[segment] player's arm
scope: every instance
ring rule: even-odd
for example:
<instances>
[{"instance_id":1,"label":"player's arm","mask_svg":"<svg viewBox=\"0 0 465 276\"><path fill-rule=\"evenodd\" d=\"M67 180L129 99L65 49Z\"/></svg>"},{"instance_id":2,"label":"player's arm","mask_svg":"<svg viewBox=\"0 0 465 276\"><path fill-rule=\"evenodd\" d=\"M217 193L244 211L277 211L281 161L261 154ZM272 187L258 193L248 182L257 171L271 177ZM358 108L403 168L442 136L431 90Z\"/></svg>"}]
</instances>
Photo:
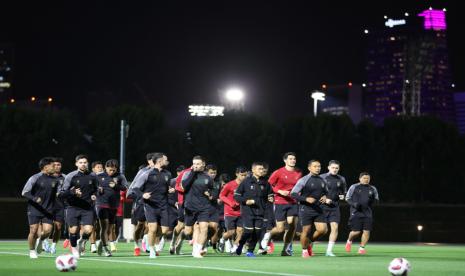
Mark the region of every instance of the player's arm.
<instances>
[{"instance_id":1,"label":"player's arm","mask_svg":"<svg viewBox=\"0 0 465 276\"><path fill-rule=\"evenodd\" d=\"M69 198L75 195L76 193L76 189L73 185L72 187L72 180L77 173L77 171L75 171L70 173L65 177L62 188L59 193L59 198L65 198L63 199Z\"/></svg>"},{"instance_id":2,"label":"player's arm","mask_svg":"<svg viewBox=\"0 0 465 276\"><path fill-rule=\"evenodd\" d=\"M225 185L220 193L220 201L221 199L224 203L225 204L233 208L235 207L236 203L235 201L229 199L228 197L229 195L232 191L230 187L232 187L229 185Z\"/></svg>"},{"instance_id":3,"label":"player's arm","mask_svg":"<svg viewBox=\"0 0 465 276\"><path fill-rule=\"evenodd\" d=\"M289 196L290 192L289 191L281 190L282 186L281 188L278 184L279 180L279 170L273 172L271 176L269 177L268 182L271 186L274 193L279 194L283 196Z\"/></svg>"},{"instance_id":4,"label":"player's arm","mask_svg":"<svg viewBox=\"0 0 465 276\"><path fill-rule=\"evenodd\" d=\"M181 181L181 187L184 192L187 192L191 187L194 181L197 174L197 172L195 172L192 170L193 171L189 171L183 174Z\"/></svg>"},{"instance_id":5,"label":"player's arm","mask_svg":"<svg viewBox=\"0 0 465 276\"><path fill-rule=\"evenodd\" d=\"M148 170L144 172L138 177L133 182L131 186L131 191L135 196L137 198L144 197L144 199L148 199L150 197L150 193L144 193L143 191L144 187L149 175L152 170Z\"/></svg>"},{"instance_id":6,"label":"player's arm","mask_svg":"<svg viewBox=\"0 0 465 276\"><path fill-rule=\"evenodd\" d=\"M267 182L266 181L265 188L266 186L266 190L267 200L270 202L274 202L274 192L271 185Z\"/></svg>"},{"instance_id":7,"label":"player's arm","mask_svg":"<svg viewBox=\"0 0 465 276\"><path fill-rule=\"evenodd\" d=\"M22 192L22 196L34 202L39 203L40 203L42 199L40 197L36 197L32 194L32 190L35 185L37 181L40 176L40 174L37 174L30 177L24 186Z\"/></svg>"},{"instance_id":8,"label":"player's arm","mask_svg":"<svg viewBox=\"0 0 465 276\"><path fill-rule=\"evenodd\" d=\"M304 188L307 181L308 177L303 177L302 179L301 177L291 191L291 197L297 201L301 203L307 203L307 199L306 197L301 195L301 192L303 188Z\"/></svg>"},{"instance_id":9,"label":"player's arm","mask_svg":"<svg viewBox=\"0 0 465 276\"><path fill-rule=\"evenodd\" d=\"M122 174L119 176L120 180L116 187L119 191L126 191L128 186L128 183L126 177Z\"/></svg>"},{"instance_id":10,"label":"player's arm","mask_svg":"<svg viewBox=\"0 0 465 276\"><path fill-rule=\"evenodd\" d=\"M353 185L352 184L348 191L346 195L346 202L350 205L357 210L359 210L361 208L360 204L353 199L353 192L354 194L356 184Z\"/></svg>"},{"instance_id":11,"label":"player's arm","mask_svg":"<svg viewBox=\"0 0 465 276\"><path fill-rule=\"evenodd\" d=\"M238 202L242 204L246 205L247 199L244 194L245 193L244 184L247 181L243 181L238 187L234 193L234 199Z\"/></svg>"},{"instance_id":12,"label":"player's arm","mask_svg":"<svg viewBox=\"0 0 465 276\"><path fill-rule=\"evenodd\" d=\"M347 192L347 185L345 177L341 176L342 183L342 187L340 187L339 199L344 201L345 195Z\"/></svg>"}]
</instances>

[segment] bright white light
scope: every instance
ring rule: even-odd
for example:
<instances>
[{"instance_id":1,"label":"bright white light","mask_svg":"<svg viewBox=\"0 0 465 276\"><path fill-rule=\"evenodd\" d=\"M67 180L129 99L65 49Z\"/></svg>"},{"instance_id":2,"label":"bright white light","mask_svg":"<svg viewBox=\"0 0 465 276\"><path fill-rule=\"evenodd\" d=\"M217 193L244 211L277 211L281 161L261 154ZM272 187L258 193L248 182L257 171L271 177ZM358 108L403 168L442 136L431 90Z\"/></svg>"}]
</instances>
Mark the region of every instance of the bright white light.
<instances>
[{"instance_id":1,"label":"bright white light","mask_svg":"<svg viewBox=\"0 0 465 276\"><path fill-rule=\"evenodd\" d=\"M443 11L446 12L448 10L445 8L443 8Z\"/></svg>"},{"instance_id":2,"label":"bright white light","mask_svg":"<svg viewBox=\"0 0 465 276\"><path fill-rule=\"evenodd\" d=\"M406 12L404 15L407 17L409 16L409 13Z\"/></svg>"},{"instance_id":3,"label":"bright white light","mask_svg":"<svg viewBox=\"0 0 465 276\"><path fill-rule=\"evenodd\" d=\"M317 91L313 92L312 91L311 97L315 100L324 101L325 99L325 93Z\"/></svg>"},{"instance_id":4,"label":"bright white light","mask_svg":"<svg viewBox=\"0 0 465 276\"><path fill-rule=\"evenodd\" d=\"M227 90L225 95L227 100L234 102L236 102L240 101L244 98L244 94L243 91L237 88L232 88L228 90Z\"/></svg>"},{"instance_id":5,"label":"bright white light","mask_svg":"<svg viewBox=\"0 0 465 276\"><path fill-rule=\"evenodd\" d=\"M384 15L384 19L388 19L388 16Z\"/></svg>"},{"instance_id":6,"label":"bright white light","mask_svg":"<svg viewBox=\"0 0 465 276\"><path fill-rule=\"evenodd\" d=\"M451 84L451 87L454 88L455 88L455 84Z\"/></svg>"},{"instance_id":7,"label":"bright white light","mask_svg":"<svg viewBox=\"0 0 465 276\"><path fill-rule=\"evenodd\" d=\"M366 28L364 31L365 34L368 34L369 32L368 28L367 30Z\"/></svg>"},{"instance_id":8,"label":"bright white light","mask_svg":"<svg viewBox=\"0 0 465 276\"><path fill-rule=\"evenodd\" d=\"M366 84L364 83L362 83L362 87L366 87Z\"/></svg>"},{"instance_id":9,"label":"bright white light","mask_svg":"<svg viewBox=\"0 0 465 276\"><path fill-rule=\"evenodd\" d=\"M418 231L422 231L423 230L423 226L422 225L418 225L417 228Z\"/></svg>"},{"instance_id":10,"label":"bright white light","mask_svg":"<svg viewBox=\"0 0 465 276\"><path fill-rule=\"evenodd\" d=\"M410 83L408 79L404 81L406 82L405 83L409 84Z\"/></svg>"},{"instance_id":11,"label":"bright white light","mask_svg":"<svg viewBox=\"0 0 465 276\"><path fill-rule=\"evenodd\" d=\"M210 116L208 117L220 116L224 116L224 108L223 106L219 106L199 105L189 105L189 112L191 116L205 117Z\"/></svg>"}]
</instances>

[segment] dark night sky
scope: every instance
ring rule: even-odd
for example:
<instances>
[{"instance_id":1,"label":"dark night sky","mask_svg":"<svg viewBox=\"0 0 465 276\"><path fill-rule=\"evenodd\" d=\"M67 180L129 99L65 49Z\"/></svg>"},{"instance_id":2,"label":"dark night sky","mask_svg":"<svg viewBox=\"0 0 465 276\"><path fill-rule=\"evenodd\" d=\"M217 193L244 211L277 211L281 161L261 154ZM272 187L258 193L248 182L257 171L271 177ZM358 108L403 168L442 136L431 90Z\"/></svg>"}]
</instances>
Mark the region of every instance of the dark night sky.
<instances>
[{"instance_id":1,"label":"dark night sky","mask_svg":"<svg viewBox=\"0 0 465 276\"><path fill-rule=\"evenodd\" d=\"M112 1L95 3L79 1L64 1L58 5L42 1L38 4L16 2L2 6L0 42L13 43L15 50L15 97L44 96L53 95L59 105L70 106L79 95L104 95L105 90L125 98L136 97L156 103L172 113L184 110L189 103L218 103L218 90L237 84L247 92L247 109L275 114L309 112L311 108L308 92L324 83L363 82L364 49L363 29L383 25L383 15L395 17L407 12L414 14L430 6L448 9L448 40L454 79L458 90L465 88L465 52L465 43L460 36L464 26L461 21L458 1L448 3L421 1L359 1L360 3L328 1L324 4L313 1L298 2L282 1L274 3L260 2L217 1L213 3L199 1L160 3L154 1L137 4L133 1L117 4Z\"/></svg>"}]
</instances>

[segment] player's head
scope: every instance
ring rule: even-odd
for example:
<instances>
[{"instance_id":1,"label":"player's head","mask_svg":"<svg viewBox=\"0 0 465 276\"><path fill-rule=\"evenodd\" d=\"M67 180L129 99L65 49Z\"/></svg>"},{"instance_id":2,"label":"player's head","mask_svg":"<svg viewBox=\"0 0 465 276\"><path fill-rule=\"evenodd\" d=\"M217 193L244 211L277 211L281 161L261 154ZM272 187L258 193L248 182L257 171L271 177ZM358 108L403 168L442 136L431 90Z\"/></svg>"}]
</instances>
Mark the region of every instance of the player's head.
<instances>
[{"instance_id":1,"label":"player's head","mask_svg":"<svg viewBox=\"0 0 465 276\"><path fill-rule=\"evenodd\" d=\"M319 175L321 170L321 162L315 159L313 159L308 162L308 169L312 175Z\"/></svg>"},{"instance_id":2,"label":"player's head","mask_svg":"<svg viewBox=\"0 0 465 276\"><path fill-rule=\"evenodd\" d=\"M118 160L114 159L109 159L111 160L106 161L105 165L105 169L106 173L110 176L112 176L117 173L119 164Z\"/></svg>"},{"instance_id":3,"label":"player's head","mask_svg":"<svg viewBox=\"0 0 465 276\"><path fill-rule=\"evenodd\" d=\"M185 170L185 166L183 165L179 165L176 169L176 173L179 177L179 175L183 170Z\"/></svg>"},{"instance_id":4,"label":"player's head","mask_svg":"<svg viewBox=\"0 0 465 276\"><path fill-rule=\"evenodd\" d=\"M340 167L340 162L336 160L330 160L328 166L328 170L331 175L335 175L338 174Z\"/></svg>"},{"instance_id":5,"label":"player's head","mask_svg":"<svg viewBox=\"0 0 465 276\"><path fill-rule=\"evenodd\" d=\"M150 167L153 167L154 163L153 162L153 155L156 153L151 152L146 154L146 158L147 162Z\"/></svg>"},{"instance_id":6,"label":"player's head","mask_svg":"<svg viewBox=\"0 0 465 276\"><path fill-rule=\"evenodd\" d=\"M99 174L103 172L104 171L103 164L101 161L95 161L91 163L92 172L96 173L94 174Z\"/></svg>"},{"instance_id":7,"label":"player's head","mask_svg":"<svg viewBox=\"0 0 465 276\"><path fill-rule=\"evenodd\" d=\"M296 165L296 154L293 152L288 152L283 155L283 160L286 166L291 167L295 167Z\"/></svg>"},{"instance_id":8,"label":"player's head","mask_svg":"<svg viewBox=\"0 0 465 276\"><path fill-rule=\"evenodd\" d=\"M59 157L54 157L53 163L54 169L54 174L60 174L62 169L62 165L63 159Z\"/></svg>"},{"instance_id":9,"label":"player's head","mask_svg":"<svg viewBox=\"0 0 465 276\"><path fill-rule=\"evenodd\" d=\"M205 164L206 164L205 160L202 156L198 155L196 156L194 156L192 162L192 169L195 171L204 171L205 169Z\"/></svg>"},{"instance_id":10,"label":"player's head","mask_svg":"<svg viewBox=\"0 0 465 276\"><path fill-rule=\"evenodd\" d=\"M264 168L264 172L263 173L265 177L268 173L269 168L269 164L265 162L262 162Z\"/></svg>"},{"instance_id":11,"label":"player's head","mask_svg":"<svg viewBox=\"0 0 465 276\"><path fill-rule=\"evenodd\" d=\"M219 180L221 184L221 186L222 186L230 181L231 179L229 175L230 174L224 173L219 176Z\"/></svg>"},{"instance_id":12,"label":"player's head","mask_svg":"<svg viewBox=\"0 0 465 276\"><path fill-rule=\"evenodd\" d=\"M252 165L252 173L254 177L259 178L263 176L264 176L264 172L265 170L262 162L254 162Z\"/></svg>"},{"instance_id":13,"label":"player's head","mask_svg":"<svg viewBox=\"0 0 465 276\"><path fill-rule=\"evenodd\" d=\"M39 160L39 168L43 173L48 174L52 174L55 172L54 165L54 158L52 157L45 157Z\"/></svg>"},{"instance_id":14,"label":"player's head","mask_svg":"<svg viewBox=\"0 0 465 276\"><path fill-rule=\"evenodd\" d=\"M88 157L86 155L80 154L75 157L75 164L78 170L82 171L83 172L88 170ZM103 167L102 170L103 172Z\"/></svg>"},{"instance_id":15,"label":"player's head","mask_svg":"<svg viewBox=\"0 0 465 276\"><path fill-rule=\"evenodd\" d=\"M163 163L162 167L165 168L167 168L169 164L169 162L168 158L166 154L163 154Z\"/></svg>"},{"instance_id":16,"label":"player's head","mask_svg":"<svg viewBox=\"0 0 465 276\"><path fill-rule=\"evenodd\" d=\"M248 172L247 168L243 166L238 166L240 167L237 167L235 172L236 178L236 182L241 183L247 176L247 172Z\"/></svg>"},{"instance_id":17,"label":"player's head","mask_svg":"<svg viewBox=\"0 0 465 276\"><path fill-rule=\"evenodd\" d=\"M359 180L361 184L365 184L365 185L370 183L371 177L369 173L367 172L361 172L359 176Z\"/></svg>"},{"instance_id":18,"label":"player's head","mask_svg":"<svg viewBox=\"0 0 465 276\"><path fill-rule=\"evenodd\" d=\"M154 153L153 152L152 158L153 166L160 168L162 168L166 166L166 164L168 164L167 156L164 153L158 152Z\"/></svg>"},{"instance_id":19,"label":"player's head","mask_svg":"<svg viewBox=\"0 0 465 276\"><path fill-rule=\"evenodd\" d=\"M213 164L208 164L208 166L207 164L205 168L206 170L208 175L213 179L215 179L217 175L217 166Z\"/></svg>"}]
</instances>

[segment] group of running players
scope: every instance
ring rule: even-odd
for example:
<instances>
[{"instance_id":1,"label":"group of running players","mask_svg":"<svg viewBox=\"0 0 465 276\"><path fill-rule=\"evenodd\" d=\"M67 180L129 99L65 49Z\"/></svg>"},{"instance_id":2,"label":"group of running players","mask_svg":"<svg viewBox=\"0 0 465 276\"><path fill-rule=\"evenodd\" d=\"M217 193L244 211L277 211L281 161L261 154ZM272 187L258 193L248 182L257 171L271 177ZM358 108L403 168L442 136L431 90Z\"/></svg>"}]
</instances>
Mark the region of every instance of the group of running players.
<instances>
[{"instance_id":1,"label":"group of running players","mask_svg":"<svg viewBox=\"0 0 465 276\"><path fill-rule=\"evenodd\" d=\"M64 245L69 244L72 254L78 258L84 253L87 240L91 242L91 252L110 257L115 250L121 225L123 204L132 201L131 219L133 224L134 256L140 256L142 252L148 253L150 258L156 258L163 251L165 240L171 239L169 254L180 254L184 240L188 240L192 247L192 257L203 258L210 246L217 252L239 255L243 253L248 257L274 253L273 239L282 239L284 243L280 256L293 256L292 242L297 234L300 238L303 259L313 256L313 243L330 230L326 256L334 256L333 248L337 239L340 220L340 202L344 200L350 205L349 226L351 230L345 246L347 252L351 251L352 240L362 235L358 254L366 254L365 246L368 241L373 222L372 206L379 200L376 188L370 184L370 175L366 171L359 174L359 183L354 184L347 190L346 179L339 174L340 164L336 159L329 161L327 173L321 174L321 162L312 159L308 163L308 174L304 175L296 166L296 154L292 152L285 153L283 157L284 167L274 171L268 178L268 165L263 162L254 162L250 168L238 166L232 181L226 173L217 177L216 165L207 165L203 157L194 155L191 167L178 166L175 178L167 169L169 162L166 154L158 152L146 154L147 164L141 167L129 186L124 175L118 172L118 160L111 159L104 163L94 162L90 171L87 155L78 155L75 159L76 170L66 175L61 173L62 159L47 156L39 161L40 172L30 177L21 194L28 199L29 242L30 258L36 258L44 250L54 254L62 229L66 224L67 238Z\"/></svg>"}]
</instances>

